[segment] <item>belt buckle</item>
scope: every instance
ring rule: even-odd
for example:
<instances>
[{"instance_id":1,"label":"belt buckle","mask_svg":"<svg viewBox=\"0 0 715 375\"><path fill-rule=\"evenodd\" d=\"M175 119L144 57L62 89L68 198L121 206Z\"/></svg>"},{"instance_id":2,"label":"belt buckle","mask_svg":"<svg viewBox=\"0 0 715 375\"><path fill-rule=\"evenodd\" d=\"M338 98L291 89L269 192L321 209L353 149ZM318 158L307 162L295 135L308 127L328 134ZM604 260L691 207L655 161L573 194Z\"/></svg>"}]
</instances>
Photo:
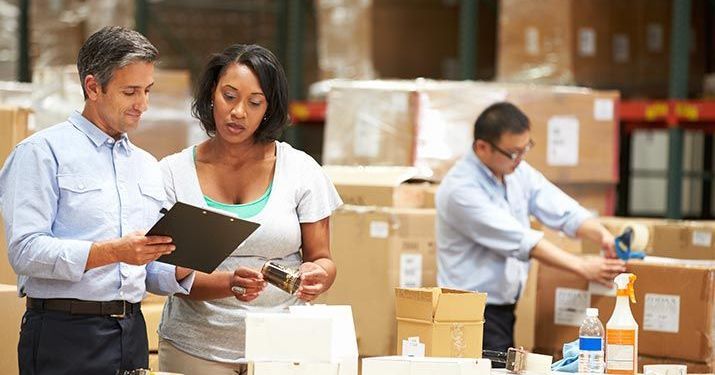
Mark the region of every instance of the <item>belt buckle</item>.
<instances>
[{"instance_id":1,"label":"belt buckle","mask_svg":"<svg viewBox=\"0 0 715 375\"><path fill-rule=\"evenodd\" d=\"M110 314L110 317L118 319L122 319L125 318L126 314L126 301L122 301L122 313L120 314Z\"/></svg>"}]
</instances>

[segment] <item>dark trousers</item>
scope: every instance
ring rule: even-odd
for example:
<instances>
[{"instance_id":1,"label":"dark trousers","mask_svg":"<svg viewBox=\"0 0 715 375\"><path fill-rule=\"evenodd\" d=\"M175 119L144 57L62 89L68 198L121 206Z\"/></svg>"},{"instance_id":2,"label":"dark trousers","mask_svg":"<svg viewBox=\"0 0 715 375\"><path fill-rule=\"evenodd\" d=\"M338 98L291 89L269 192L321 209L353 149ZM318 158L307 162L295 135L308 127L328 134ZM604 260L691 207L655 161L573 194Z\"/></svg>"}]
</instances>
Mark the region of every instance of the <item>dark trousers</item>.
<instances>
[{"instance_id":1,"label":"dark trousers","mask_svg":"<svg viewBox=\"0 0 715 375\"><path fill-rule=\"evenodd\" d=\"M123 320L107 316L77 315L61 312L27 310L22 320L18 352L19 371L21 375L38 375L83 374L116 375L118 370L129 370L148 367L148 343L144 318L140 311L127 315Z\"/></svg>"},{"instance_id":2,"label":"dark trousers","mask_svg":"<svg viewBox=\"0 0 715 375\"><path fill-rule=\"evenodd\" d=\"M514 345L513 338L515 319L514 309L516 305L487 305L485 309L485 317L484 332L483 349L505 352ZM504 368L503 364L494 363L492 367L497 367Z\"/></svg>"}]
</instances>

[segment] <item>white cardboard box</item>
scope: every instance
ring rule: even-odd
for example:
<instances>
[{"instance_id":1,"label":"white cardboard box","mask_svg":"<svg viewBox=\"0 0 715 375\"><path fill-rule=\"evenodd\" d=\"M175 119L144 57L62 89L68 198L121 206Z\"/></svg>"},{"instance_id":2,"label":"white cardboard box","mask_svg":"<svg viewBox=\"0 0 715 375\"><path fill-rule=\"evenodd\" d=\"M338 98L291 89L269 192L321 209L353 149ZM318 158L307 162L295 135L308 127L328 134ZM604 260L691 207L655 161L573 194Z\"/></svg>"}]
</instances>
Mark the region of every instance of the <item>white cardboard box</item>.
<instances>
[{"instance_id":1,"label":"white cardboard box","mask_svg":"<svg viewBox=\"0 0 715 375\"><path fill-rule=\"evenodd\" d=\"M314 362L280 362L273 361L269 362L249 362L248 375L340 375L340 365L336 363Z\"/></svg>"},{"instance_id":2,"label":"white cardboard box","mask_svg":"<svg viewBox=\"0 0 715 375\"><path fill-rule=\"evenodd\" d=\"M346 306L307 305L309 306L291 306L289 313L248 313L246 317L246 360L256 362L289 362L311 364L325 363L330 364L338 364L338 375L357 375L358 371L357 360L358 356L356 339L351 307Z\"/></svg>"},{"instance_id":3,"label":"white cardboard box","mask_svg":"<svg viewBox=\"0 0 715 375\"><path fill-rule=\"evenodd\" d=\"M491 369L491 361L487 359L461 358L418 357L387 356L389 357L380 357L364 358L362 361L362 375L427 375L431 374L450 375L490 375Z\"/></svg>"}]
</instances>

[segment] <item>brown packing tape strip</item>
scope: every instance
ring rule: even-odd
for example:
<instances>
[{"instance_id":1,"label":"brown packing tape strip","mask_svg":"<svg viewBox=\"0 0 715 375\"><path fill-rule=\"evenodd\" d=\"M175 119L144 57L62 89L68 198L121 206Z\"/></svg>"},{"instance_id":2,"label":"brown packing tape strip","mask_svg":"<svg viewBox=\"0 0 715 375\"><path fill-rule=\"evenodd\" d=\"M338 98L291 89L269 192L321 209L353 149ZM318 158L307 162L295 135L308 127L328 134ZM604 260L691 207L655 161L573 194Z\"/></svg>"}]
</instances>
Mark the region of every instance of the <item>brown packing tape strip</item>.
<instances>
[{"instance_id":1,"label":"brown packing tape strip","mask_svg":"<svg viewBox=\"0 0 715 375\"><path fill-rule=\"evenodd\" d=\"M455 322L441 321L428 321L419 319L415 319L402 317L396 317L396 321L401 321L413 323L427 324L432 325L432 324L443 325L459 324L468 325L477 325L484 324L486 320L464 321Z\"/></svg>"},{"instance_id":2,"label":"brown packing tape strip","mask_svg":"<svg viewBox=\"0 0 715 375\"><path fill-rule=\"evenodd\" d=\"M464 324L458 323L452 323L450 329L451 349L451 355L455 357L464 357L466 350L467 344L464 335Z\"/></svg>"}]
</instances>

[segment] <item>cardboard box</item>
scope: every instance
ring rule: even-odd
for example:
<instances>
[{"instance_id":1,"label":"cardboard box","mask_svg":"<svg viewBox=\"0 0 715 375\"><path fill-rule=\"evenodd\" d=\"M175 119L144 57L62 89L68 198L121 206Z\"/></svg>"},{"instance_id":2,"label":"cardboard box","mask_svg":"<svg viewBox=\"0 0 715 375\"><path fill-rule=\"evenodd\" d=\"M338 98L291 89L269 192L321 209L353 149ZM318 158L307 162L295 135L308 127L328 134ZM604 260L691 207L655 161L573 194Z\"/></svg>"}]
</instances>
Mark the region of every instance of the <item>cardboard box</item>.
<instances>
[{"instance_id":1,"label":"cardboard box","mask_svg":"<svg viewBox=\"0 0 715 375\"><path fill-rule=\"evenodd\" d=\"M609 35L606 36L610 49L607 53L610 53L610 74L605 75L607 79L610 78L608 82L608 87L613 88L617 88L623 96L629 97L635 93L637 82L636 78L637 74L636 51L638 40L638 33L639 23L633 20L634 16L639 17L637 10L637 1L608 0L609 2L608 6L610 13L610 26L608 31Z\"/></svg>"},{"instance_id":2,"label":"cardboard box","mask_svg":"<svg viewBox=\"0 0 715 375\"><path fill-rule=\"evenodd\" d=\"M14 107L0 106L0 165L4 165L7 158L17 144L29 135L30 130L31 110L26 108Z\"/></svg>"},{"instance_id":3,"label":"cardboard box","mask_svg":"<svg viewBox=\"0 0 715 375\"><path fill-rule=\"evenodd\" d=\"M608 77L604 72L610 67L609 14L609 2L588 0L552 0L536 2L525 0L500 0L497 76L499 81L557 84L575 84L592 87L605 87Z\"/></svg>"},{"instance_id":4,"label":"cardboard box","mask_svg":"<svg viewBox=\"0 0 715 375\"><path fill-rule=\"evenodd\" d=\"M354 205L380 206L410 208L422 208L430 205L434 208L434 198L428 201L432 184L426 183L406 183L419 173L415 167L379 167L324 166L324 170L332 181L345 204Z\"/></svg>"},{"instance_id":5,"label":"cardboard box","mask_svg":"<svg viewBox=\"0 0 715 375\"><path fill-rule=\"evenodd\" d=\"M715 263L711 266L674 260L655 260L659 263L636 261L628 262L627 270L637 275L635 288L637 304L631 304L632 313L639 324L639 354L656 357L678 358L698 362L711 361L714 357L713 343L715 284L711 283L715 275ZM541 353L558 355L564 343L575 340L578 336L578 329L583 319L586 308L590 306L599 308L601 321L605 324L611 316L615 302L615 291L591 284L577 276L541 264L538 273L536 315L536 347ZM666 283L662 280L673 280Z\"/></svg>"},{"instance_id":6,"label":"cardboard box","mask_svg":"<svg viewBox=\"0 0 715 375\"><path fill-rule=\"evenodd\" d=\"M319 298L318 302L332 304L352 304L360 356L378 356L394 354L396 330L393 287L436 286L435 221L435 209L410 209L358 206L344 206L331 216L331 255L339 271L332 287Z\"/></svg>"},{"instance_id":7,"label":"cardboard box","mask_svg":"<svg viewBox=\"0 0 715 375\"><path fill-rule=\"evenodd\" d=\"M0 169L4 166L6 159L15 147L15 145L30 135L31 130L30 125L32 114L31 110L26 108L16 107L0 106ZM17 276L11 267L8 258L7 243L5 226L0 216L0 283L9 284L15 284L17 281Z\"/></svg>"},{"instance_id":8,"label":"cardboard box","mask_svg":"<svg viewBox=\"0 0 715 375\"><path fill-rule=\"evenodd\" d=\"M344 78L351 79L371 79L377 76L391 78L411 78L424 77L443 79L454 79L458 75L456 58L458 54L459 36L459 8L456 4L438 0L378 0L370 1L354 0L328 1L322 0L315 2L316 10L320 79ZM478 55L473 68L478 79L492 79L494 75L496 14L496 4L479 2L477 6L478 26L474 42ZM430 53L425 53L424 46L430 46ZM421 43L404 42L414 40Z\"/></svg>"},{"instance_id":9,"label":"cardboard box","mask_svg":"<svg viewBox=\"0 0 715 375\"><path fill-rule=\"evenodd\" d=\"M394 356L390 357L383 357L363 358L362 363L363 368L362 375L414 375L429 374L452 375L489 375L491 372L491 362L486 359L463 358L411 357Z\"/></svg>"},{"instance_id":10,"label":"cardboard box","mask_svg":"<svg viewBox=\"0 0 715 375\"><path fill-rule=\"evenodd\" d=\"M245 356L247 360L255 362L284 362L327 363L338 364L338 375L357 375L358 370L356 338L350 306L307 305L309 306L291 306L288 313L261 313L249 312L246 317L246 343ZM325 366L317 366L323 370Z\"/></svg>"},{"instance_id":11,"label":"cardboard box","mask_svg":"<svg viewBox=\"0 0 715 375\"><path fill-rule=\"evenodd\" d=\"M147 303L142 300L142 314L144 315L147 332L149 352L158 352L159 346L158 328L161 320L164 304Z\"/></svg>"},{"instance_id":12,"label":"cardboard box","mask_svg":"<svg viewBox=\"0 0 715 375\"><path fill-rule=\"evenodd\" d=\"M248 375L339 375L340 365L336 363L304 362L284 362L274 361L262 362L258 361L256 362L249 362L248 367Z\"/></svg>"},{"instance_id":13,"label":"cardboard box","mask_svg":"<svg viewBox=\"0 0 715 375\"><path fill-rule=\"evenodd\" d=\"M679 221L677 222L665 222L654 226L653 255L672 258L687 259L715 260L715 242L713 242L713 232L715 232L715 222L709 221Z\"/></svg>"},{"instance_id":14,"label":"cardboard box","mask_svg":"<svg viewBox=\"0 0 715 375\"><path fill-rule=\"evenodd\" d=\"M401 342L411 337L419 337L420 341L425 344L425 355L429 357L448 357L481 358L482 350L484 318L484 311L486 304L486 293L478 293L442 288L425 288L407 289L399 288L395 290L396 299L397 334L398 352L401 347Z\"/></svg>"},{"instance_id":15,"label":"cardboard box","mask_svg":"<svg viewBox=\"0 0 715 375\"><path fill-rule=\"evenodd\" d=\"M0 344L0 367L3 373L11 375L18 374L17 348L22 318L26 309L25 306L25 299L17 297L17 287L14 285L0 284L0 303L3 307L0 311L0 334L4 338Z\"/></svg>"},{"instance_id":16,"label":"cardboard box","mask_svg":"<svg viewBox=\"0 0 715 375\"><path fill-rule=\"evenodd\" d=\"M560 184L600 183L609 184L617 183L618 132L615 120L615 105L619 93L593 91L585 89L469 82L439 82L419 80L415 81L362 81L335 83L328 96L323 153L323 162L328 165L417 166L421 177L438 182L466 152L471 152L474 122L484 109L497 101L509 101L521 108L531 121L531 136L537 146L526 155L526 160L553 182Z\"/></svg>"},{"instance_id":17,"label":"cardboard box","mask_svg":"<svg viewBox=\"0 0 715 375\"><path fill-rule=\"evenodd\" d=\"M372 7L370 2L352 0L337 2L320 0L316 2L316 7L318 50L319 80L336 78L363 79L370 79L375 77L372 50L372 27L371 23Z\"/></svg>"},{"instance_id":18,"label":"cardboard box","mask_svg":"<svg viewBox=\"0 0 715 375\"><path fill-rule=\"evenodd\" d=\"M583 184L559 184L558 187L568 195L574 199L582 206L597 216L610 216L615 213L616 193L616 184L591 184L585 183Z\"/></svg>"},{"instance_id":19,"label":"cardboard box","mask_svg":"<svg viewBox=\"0 0 715 375\"><path fill-rule=\"evenodd\" d=\"M667 98L670 67L670 41L672 18L672 0L638 0L632 1L610 0L550 0L537 2L526 0L500 0L497 76L499 81L578 85L601 89L619 89L625 97ZM692 44L690 51L689 80L689 95L696 96L700 93L705 67L705 7L702 1L693 1L691 18Z\"/></svg>"},{"instance_id":20,"label":"cardboard box","mask_svg":"<svg viewBox=\"0 0 715 375\"><path fill-rule=\"evenodd\" d=\"M536 291L539 262L532 260L530 263L530 268L526 283L523 289L522 295L518 299L515 311L516 320L514 328L514 343L516 347L522 347L527 350L531 350L534 348L535 336Z\"/></svg>"},{"instance_id":21,"label":"cardboard box","mask_svg":"<svg viewBox=\"0 0 715 375\"><path fill-rule=\"evenodd\" d=\"M652 98L667 98L669 86L672 22L673 12L671 0L634 0L636 10L633 14L637 16L629 22L637 24L637 39L634 45L636 57L636 96ZM688 87L689 95L697 96L702 88L702 80L705 70L705 45L706 33L704 25L704 9L702 1L693 1L691 5L691 35L690 61L688 72Z\"/></svg>"},{"instance_id":22,"label":"cardboard box","mask_svg":"<svg viewBox=\"0 0 715 375\"><path fill-rule=\"evenodd\" d=\"M531 228L540 231L544 233L544 238L563 250L573 253L580 254L582 251L582 241L577 238L573 238L569 237L564 233L560 231L554 230L544 225L535 218L531 216L530 223Z\"/></svg>"}]
</instances>

